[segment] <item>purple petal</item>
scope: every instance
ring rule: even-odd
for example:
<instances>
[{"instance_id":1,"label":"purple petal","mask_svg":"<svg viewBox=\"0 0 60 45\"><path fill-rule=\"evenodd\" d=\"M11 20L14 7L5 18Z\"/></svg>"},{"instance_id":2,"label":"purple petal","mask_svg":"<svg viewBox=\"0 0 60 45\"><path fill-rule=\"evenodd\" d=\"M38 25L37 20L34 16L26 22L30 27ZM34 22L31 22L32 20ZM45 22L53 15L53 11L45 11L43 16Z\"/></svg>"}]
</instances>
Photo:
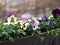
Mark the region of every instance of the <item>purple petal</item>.
<instances>
[{"instance_id":1,"label":"purple petal","mask_svg":"<svg viewBox=\"0 0 60 45\"><path fill-rule=\"evenodd\" d=\"M10 14L6 17L8 18L12 16L13 15L16 17L14 14Z\"/></svg>"},{"instance_id":2,"label":"purple petal","mask_svg":"<svg viewBox=\"0 0 60 45\"><path fill-rule=\"evenodd\" d=\"M34 28L39 25L39 21L37 20L35 20L34 24L31 26Z\"/></svg>"},{"instance_id":3,"label":"purple petal","mask_svg":"<svg viewBox=\"0 0 60 45\"><path fill-rule=\"evenodd\" d=\"M33 24L32 27L35 28L36 24Z\"/></svg>"},{"instance_id":4,"label":"purple petal","mask_svg":"<svg viewBox=\"0 0 60 45\"><path fill-rule=\"evenodd\" d=\"M35 24L39 24L39 21L37 20L35 20Z\"/></svg>"},{"instance_id":5,"label":"purple petal","mask_svg":"<svg viewBox=\"0 0 60 45\"><path fill-rule=\"evenodd\" d=\"M24 21L26 21L26 19L24 18L21 19Z\"/></svg>"},{"instance_id":6,"label":"purple petal","mask_svg":"<svg viewBox=\"0 0 60 45\"><path fill-rule=\"evenodd\" d=\"M26 14L22 15L22 20L23 20L26 19L24 20L31 18L31 14Z\"/></svg>"},{"instance_id":7,"label":"purple petal","mask_svg":"<svg viewBox=\"0 0 60 45\"><path fill-rule=\"evenodd\" d=\"M56 26L56 22L54 20L53 25L55 28Z\"/></svg>"}]
</instances>

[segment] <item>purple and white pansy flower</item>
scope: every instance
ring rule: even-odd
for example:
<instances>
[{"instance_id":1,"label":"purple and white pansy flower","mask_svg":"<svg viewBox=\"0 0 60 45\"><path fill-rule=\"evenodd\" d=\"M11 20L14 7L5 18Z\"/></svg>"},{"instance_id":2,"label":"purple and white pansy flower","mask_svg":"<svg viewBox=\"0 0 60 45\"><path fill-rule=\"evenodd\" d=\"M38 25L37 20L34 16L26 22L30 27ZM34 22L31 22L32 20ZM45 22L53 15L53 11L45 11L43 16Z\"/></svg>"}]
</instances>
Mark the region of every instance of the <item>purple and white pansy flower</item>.
<instances>
[{"instance_id":1,"label":"purple and white pansy flower","mask_svg":"<svg viewBox=\"0 0 60 45\"><path fill-rule=\"evenodd\" d=\"M39 28L39 21L38 20L34 20L34 24L32 26L33 30L35 30Z\"/></svg>"}]
</instances>

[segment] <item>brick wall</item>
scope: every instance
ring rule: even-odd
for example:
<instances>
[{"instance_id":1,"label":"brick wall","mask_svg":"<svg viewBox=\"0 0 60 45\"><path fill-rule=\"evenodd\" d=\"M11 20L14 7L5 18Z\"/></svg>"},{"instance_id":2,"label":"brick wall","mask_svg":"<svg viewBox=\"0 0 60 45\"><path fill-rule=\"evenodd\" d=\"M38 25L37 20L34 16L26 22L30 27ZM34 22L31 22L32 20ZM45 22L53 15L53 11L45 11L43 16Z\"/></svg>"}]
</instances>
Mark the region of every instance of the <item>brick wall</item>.
<instances>
[{"instance_id":1,"label":"brick wall","mask_svg":"<svg viewBox=\"0 0 60 45\"><path fill-rule=\"evenodd\" d=\"M43 13L43 15L47 13L49 11L46 11L47 9L51 11L53 9L60 6L60 0L0 0L0 14L1 16L0 17L3 16L1 17L6 18L7 15L11 13L14 13L19 19L21 16L21 15L27 12L33 14L34 15L35 13L37 17L38 15L36 14ZM6 14L5 15L5 13L6 13ZM3 18L3 20L4 20L4 19Z\"/></svg>"}]
</instances>

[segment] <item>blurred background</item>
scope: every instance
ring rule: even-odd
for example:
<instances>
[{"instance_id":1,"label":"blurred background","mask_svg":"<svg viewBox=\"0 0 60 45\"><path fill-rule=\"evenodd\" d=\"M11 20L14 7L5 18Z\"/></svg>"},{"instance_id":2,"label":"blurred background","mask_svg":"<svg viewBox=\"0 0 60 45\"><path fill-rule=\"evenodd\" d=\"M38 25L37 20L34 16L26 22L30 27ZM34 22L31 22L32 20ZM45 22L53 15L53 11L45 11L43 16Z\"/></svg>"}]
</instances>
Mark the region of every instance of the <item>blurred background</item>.
<instances>
[{"instance_id":1,"label":"blurred background","mask_svg":"<svg viewBox=\"0 0 60 45\"><path fill-rule=\"evenodd\" d=\"M8 15L12 13L16 15L18 18L19 20L23 14L27 13L31 13L32 15L33 16L38 17L38 18L43 16L44 15L50 16L49 15L53 9L58 7L59 9L60 5L60 0L0 0L0 21L5 21L7 16Z\"/></svg>"}]
</instances>

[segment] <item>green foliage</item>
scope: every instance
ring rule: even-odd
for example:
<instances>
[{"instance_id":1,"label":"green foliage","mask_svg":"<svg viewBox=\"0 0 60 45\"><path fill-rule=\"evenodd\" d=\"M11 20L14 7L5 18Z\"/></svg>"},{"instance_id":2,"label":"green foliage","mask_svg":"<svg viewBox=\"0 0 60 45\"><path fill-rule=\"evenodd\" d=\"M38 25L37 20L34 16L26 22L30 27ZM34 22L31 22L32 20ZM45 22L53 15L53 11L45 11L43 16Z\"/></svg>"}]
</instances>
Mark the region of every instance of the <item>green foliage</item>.
<instances>
[{"instance_id":1,"label":"green foliage","mask_svg":"<svg viewBox=\"0 0 60 45\"><path fill-rule=\"evenodd\" d=\"M55 37L57 37L58 36L58 32L60 32L60 17L58 17L57 19L54 18L52 16L51 19L48 19L48 21L46 21L45 20L43 21L42 20L39 22L39 20L37 19L37 22L36 22L33 19L31 19L31 22L28 22L27 20L24 22L23 20L21 24L20 23L19 24L17 23L17 24L6 24L6 25L4 23L0 23L0 39L2 42L3 40L10 40L10 41L14 41L15 39L17 39L17 38L21 38L26 36L33 36L33 35L36 35L41 38L39 38L43 40L44 38L40 36L42 33L45 33L46 31L47 35L51 35ZM34 30L33 28L39 27L37 29ZM26 27L26 30L23 29L24 27ZM34 24L34 26L36 26L36 27L31 26ZM53 24L54 21L56 22ZM44 19L45 19L45 18ZM39 23L38 22L39 22ZM55 23L56 23L56 24Z\"/></svg>"},{"instance_id":2,"label":"green foliage","mask_svg":"<svg viewBox=\"0 0 60 45\"><path fill-rule=\"evenodd\" d=\"M56 19L57 25L59 28L60 26L60 16Z\"/></svg>"}]
</instances>

